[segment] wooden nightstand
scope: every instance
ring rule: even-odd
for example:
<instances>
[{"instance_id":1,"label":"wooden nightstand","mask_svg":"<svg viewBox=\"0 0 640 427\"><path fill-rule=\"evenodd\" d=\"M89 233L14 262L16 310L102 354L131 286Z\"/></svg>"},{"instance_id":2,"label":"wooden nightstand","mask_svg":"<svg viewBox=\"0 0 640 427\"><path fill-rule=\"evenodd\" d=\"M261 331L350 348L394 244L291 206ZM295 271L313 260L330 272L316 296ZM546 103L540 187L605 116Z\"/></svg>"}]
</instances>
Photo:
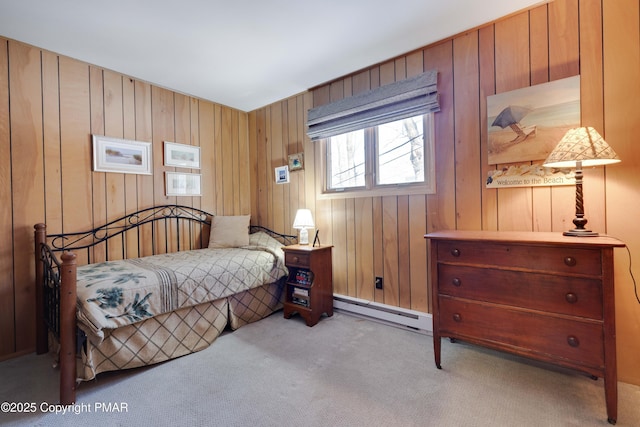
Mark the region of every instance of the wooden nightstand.
<instances>
[{"instance_id":1,"label":"wooden nightstand","mask_svg":"<svg viewBox=\"0 0 640 427\"><path fill-rule=\"evenodd\" d=\"M333 315L332 257L332 246L326 246L314 247L310 245L291 245L282 248L285 254L285 264L290 272L285 287L284 318L290 318L296 311L306 322L307 326L314 326L319 320L322 314L326 313L329 317Z\"/></svg>"}]
</instances>

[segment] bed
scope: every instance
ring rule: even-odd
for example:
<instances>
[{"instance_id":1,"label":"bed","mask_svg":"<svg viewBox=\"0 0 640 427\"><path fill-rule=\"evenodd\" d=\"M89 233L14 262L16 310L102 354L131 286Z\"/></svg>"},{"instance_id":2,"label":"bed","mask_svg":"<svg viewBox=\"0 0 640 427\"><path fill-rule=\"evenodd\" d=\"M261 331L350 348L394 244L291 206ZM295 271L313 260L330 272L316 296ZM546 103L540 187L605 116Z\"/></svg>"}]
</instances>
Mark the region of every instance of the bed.
<instances>
[{"instance_id":1,"label":"bed","mask_svg":"<svg viewBox=\"0 0 640 427\"><path fill-rule=\"evenodd\" d=\"M47 235L46 224L35 224L37 320L37 354L54 352L60 368L60 404L74 403L76 385L103 372L140 367L165 361L207 348L227 328L234 330L246 324L262 319L282 307L283 281L287 274L281 246L295 243L296 236L277 233L262 227L249 225L249 215L215 216L195 208L178 205L165 205L141 210L117 219L91 231Z\"/></svg>"}]
</instances>

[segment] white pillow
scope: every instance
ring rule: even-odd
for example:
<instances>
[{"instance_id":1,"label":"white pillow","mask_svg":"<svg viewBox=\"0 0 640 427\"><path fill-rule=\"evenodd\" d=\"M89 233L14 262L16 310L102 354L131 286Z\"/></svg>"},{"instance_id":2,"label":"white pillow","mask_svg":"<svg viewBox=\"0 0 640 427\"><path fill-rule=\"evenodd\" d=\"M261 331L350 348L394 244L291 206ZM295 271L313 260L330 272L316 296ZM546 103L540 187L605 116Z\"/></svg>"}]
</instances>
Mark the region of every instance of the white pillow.
<instances>
[{"instance_id":1,"label":"white pillow","mask_svg":"<svg viewBox=\"0 0 640 427\"><path fill-rule=\"evenodd\" d=\"M249 244L249 235L250 215L241 215L237 216L214 216L212 219L210 233L209 248L224 248L245 246Z\"/></svg>"}]
</instances>

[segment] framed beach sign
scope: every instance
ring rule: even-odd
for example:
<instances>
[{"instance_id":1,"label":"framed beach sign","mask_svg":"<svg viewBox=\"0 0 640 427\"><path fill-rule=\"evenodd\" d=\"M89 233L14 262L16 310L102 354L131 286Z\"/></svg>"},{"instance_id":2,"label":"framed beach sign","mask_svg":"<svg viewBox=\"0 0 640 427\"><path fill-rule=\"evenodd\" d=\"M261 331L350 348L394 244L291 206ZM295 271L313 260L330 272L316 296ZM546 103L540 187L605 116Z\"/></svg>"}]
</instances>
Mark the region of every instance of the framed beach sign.
<instances>
[{"instance_id":1,"label":"framed beach sign","mask_svg":"<svg viewBox=\"0 0 640 427\"><path fill-rule=\"evenodd\" d=\"M165 171L166 196L202 196L201 187L201 175L197 174L174 172Z\"/></svg>"},{"instance_id":2,"label":"framed beach sign","mask_svg":"<svg viewBox=\"0 0 640 427\"><path fill-rule=\"evenodd\" d=\"M541 165L569 129L580 126L580 75L570 77L498 94L487 96L488 140L488 165L495 165L495 169L489 170L486 182L486 188L524 187L566 185L575 185L575 176L570 169L548 168Z\"/></svg>"},{"instance_id":3,"label":"framed beach sign","mask_svg":"<svg viewBox=\"0 0 640 427\"><path fill-rule=\"evenodd\" d=\"M164 162L165 166L169 166L200 169L200 147L166 141L164 143Z\"/></svg>"},{"instance_id":4,"label":"framed beach sign","mask_svg":"<svg viewBox=\"0 0 640 427\"><path fill-rule=\"evenodd\" d=\"M127 173L152 175L152 144L149 142L143 142L109 137L98 135L92 135L93 151L93 171L100 172Z\"/></svg>"}]
</instances>

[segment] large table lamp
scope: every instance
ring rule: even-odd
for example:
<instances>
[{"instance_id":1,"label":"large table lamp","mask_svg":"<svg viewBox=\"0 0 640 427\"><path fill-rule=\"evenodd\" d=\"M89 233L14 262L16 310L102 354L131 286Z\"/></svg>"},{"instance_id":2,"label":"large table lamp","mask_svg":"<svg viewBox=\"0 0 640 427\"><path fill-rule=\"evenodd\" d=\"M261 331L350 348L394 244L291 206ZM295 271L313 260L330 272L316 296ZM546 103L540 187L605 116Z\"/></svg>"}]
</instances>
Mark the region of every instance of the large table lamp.
<instances>
[{"instance_id":1,"label":"large table lamp","mask_svg":"<svg viewBox=\"0 0 640 427\"><path fill-rule=\"evenodd\" d=\"M575 168L576 196L575 202L576 216L573 221L575 228L564 232L565 236L578 236L583 237L598 236L598 233L585 228L588 221L584 216L583 179L582 166L596 166L617 163L621 161L613 150L593 127L579 127L568 131L547 158L543 165L552 168Z\"/></svg>"},{"instance_id":2,"label":"large table lamp","mask_svg":"<svg viewBox=\"0 0 640 427\"><path fill-rule=\"evenodd\" d=\"M299 244L304 245L309 245L308 234L307 228L315 228L312 214L309 209L298 209L294 220L293 227L295 229L300 229Z\"/></svg>"}]
</instances>

